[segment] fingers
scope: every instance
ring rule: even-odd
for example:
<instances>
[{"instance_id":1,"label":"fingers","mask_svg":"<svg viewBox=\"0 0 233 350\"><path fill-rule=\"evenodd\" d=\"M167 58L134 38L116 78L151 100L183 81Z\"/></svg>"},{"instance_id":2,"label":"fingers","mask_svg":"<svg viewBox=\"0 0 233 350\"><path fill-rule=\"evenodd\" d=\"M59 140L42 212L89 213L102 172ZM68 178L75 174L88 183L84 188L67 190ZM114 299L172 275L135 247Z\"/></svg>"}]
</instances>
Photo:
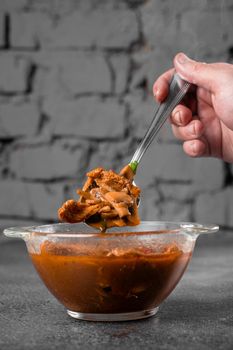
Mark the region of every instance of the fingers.
<instances>
[{"instance_id":1,"label":"fingers","mask_svg":"<svg viewBox=\"0 0 233 350\"><path fill-rule=\"evenodd\" d=\"M208 156L208 146L205 140L203 139L194 139L196 140L186 141L183 143L183 147L184 151L188 156L193 157L199 157Z\"/></svg>"},{"instance_id":2,"label":"fingers","mask_svg":"<svg viewBox=\"0 0 233 350\"><path fill-rule=\"evenodd\" d=\"M176 138L181 140L183 141L196 139L201 137L204 131L204 129L203 125L200 120L193 120L186 125L187 126L180 126L172 125L173 132Z\"/></svg>"},{"instance_id":3,"label":"fingers","mask_svg":"<svg viewBox=\"0 0 233 350\"><path fill-rule=\"evenodd\" d=\"M155 82L153 86L153 93L158 102L161 102L167 97L169 89L169 84L172 77L174 73L174 69L170 69L159 77Z\"/></svg>"},{"instance_id":4,"label":"fingers","mask_svg":"<svg viewBox=\"0 0 233 350\"><path fill-rule=\"evenodd\" d=\"M216 83L221 76L221 71L218 69L216 69L214 64L208 64L201 62L199 62L192 60L183 53L178 53L174 59L174 65L177 72L184 79L194 84L204 88L210 91L214 92Z\"/></svg>"},{"instance_id":5,"label":"fingers","mask_svg":"<svg viewBox=\"0 0 233 350\"><path fill-rule=\"evenodd\" d=\"M169 88L169 84L173 75L175 71L184 79L202 89L200 94L204 95L203 98L207 98L211 103L211 94L209 93L216 94L223 84L224 87L225 82L225 78L229 76L229 71L232 71L232 65L224 63L215 63L207 64L203 62L198 62L189 58L183 53L178 53L174 59L174 68L169 70L163 74L158 78L154 84L153 89L154 95L158 102L162 102L166 97L168 93Z\"/></svg>"},{"instance_id":6,"label":"fingers","mask_svg":"<svg viewBox=\"0 0 233 350\"><path fill-rule=\"evenodd\" d=\"M183 148L186 154L192 157L197 157L206 156L208 152L208 144L203 136L204 132L204 127L201 121L195 117L192 119L191 111L187 107L178 105L173 112L173 115L171 116L172 126L173 133L176 138L184 142L183 144ZM181 118L176 115L181 112L182 117Z\"/></svg>"},{"instance_id":7,"label":"fingers","mask_svg":"<svg viewBox=\"0 0 233 350\"><path fill-rule=\"evenodd\" d=\"M188 124L192 119L192 111L187 107L183 105L177 105L175 109L174 109L170 118L172 124L176 125L177 126L184 126Z\"/></svg>"}]
</instances>

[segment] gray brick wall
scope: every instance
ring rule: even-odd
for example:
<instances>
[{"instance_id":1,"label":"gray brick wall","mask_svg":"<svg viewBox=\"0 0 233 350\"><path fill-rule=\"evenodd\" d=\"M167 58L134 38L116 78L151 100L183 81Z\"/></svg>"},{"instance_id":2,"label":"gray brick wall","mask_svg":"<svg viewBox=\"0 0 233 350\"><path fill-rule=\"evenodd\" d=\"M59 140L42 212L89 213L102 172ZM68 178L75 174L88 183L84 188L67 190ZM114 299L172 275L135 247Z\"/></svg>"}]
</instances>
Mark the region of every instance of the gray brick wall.
<instances>
[{"instance_id":1,"label":"gray brick wall","mask_svg":"<svg viewBox=\"0 0 233 350\"><path fill-rule=\"evenodd\" d=\"M75 188L82 185L86 171L96 166L101 166L118 170L129 161L151 120L155 104L152 95L152 86L156 77L171 65L174 54L181 50L195 58L207 61L233 61L233 0L178 0L77 0L0 0L0 194L0 219L5 223L14 225L23 221L34 222L57 221L56 211L63 201L70 196L75 197ZM233 228L233 167L215 159L189 159L183 152L181 144L173 137L168 122L142 160L135 182L142 188L141 215L143 219L170 220L188 220L217 223Z\"/></svg>"}]
</instances>

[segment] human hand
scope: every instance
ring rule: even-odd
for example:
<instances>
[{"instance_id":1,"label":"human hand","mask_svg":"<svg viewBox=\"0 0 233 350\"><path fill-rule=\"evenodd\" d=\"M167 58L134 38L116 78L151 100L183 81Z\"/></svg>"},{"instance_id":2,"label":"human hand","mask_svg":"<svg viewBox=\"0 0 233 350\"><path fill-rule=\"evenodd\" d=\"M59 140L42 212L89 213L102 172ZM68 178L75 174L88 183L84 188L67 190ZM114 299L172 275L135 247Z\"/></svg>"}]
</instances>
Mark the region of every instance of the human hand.
<instances>
[{"instance_id":1,"label":"human hand","mask_svg":"<svg viewBox=\"0 0 233 350\"><path fill-rule=\"evenodd\" d=\"M175 70L185 80L196 85L195 91L190 91L184 101L174 109L170 118L174 135L179 139L183 141L183 146L185 153L192 157L211 156L220 158L227 162L233 163L233 65L225 63L216 63L208 64L194 61L190 59L181 52L174 57L174 68L169 70L160 76L153 85L153 92L156 99L161 102L165 99L168 93L170 80Z\"/></svg>"}]
</instances>

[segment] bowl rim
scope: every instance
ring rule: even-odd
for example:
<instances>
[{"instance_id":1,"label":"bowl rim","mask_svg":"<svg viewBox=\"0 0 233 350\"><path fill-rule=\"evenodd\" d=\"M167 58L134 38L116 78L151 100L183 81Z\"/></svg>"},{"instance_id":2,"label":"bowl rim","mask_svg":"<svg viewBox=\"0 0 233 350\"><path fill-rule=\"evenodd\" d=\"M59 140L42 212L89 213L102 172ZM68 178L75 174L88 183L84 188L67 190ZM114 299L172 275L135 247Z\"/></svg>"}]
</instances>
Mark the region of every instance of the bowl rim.
<instances>
[{"instance_id":1,"label":"bowl rim","mask_svg":"<svg viewBox=\"0 0 233 350\"><path fill-rule=\"evenodd\" d=\"M138 226L129 226L109 229L105 234L96 229L84 223L71 224L67 223L60 223L22 227L10 227L3 230L4 236L27 239L31 236L42 236L70 238L85 237L85 238L92 237L109 238L115 236L130 236L159 235L185 233L196 237L200 234L214 233L220 230L218 225L203 224L192 222L159 221L142 221ZM148 229L141 231L140 227L144 225ZM54 228L62 230L59 232L55 232ZM166 229L165 226L170 226L170 229ZM156 230L156 226L159 227L161 228ZM77 231L73 232L76 227ZM165 227L161 229L162 225ZM73 231L69 230L72 228Z\"/></svg>"}]
</instances>

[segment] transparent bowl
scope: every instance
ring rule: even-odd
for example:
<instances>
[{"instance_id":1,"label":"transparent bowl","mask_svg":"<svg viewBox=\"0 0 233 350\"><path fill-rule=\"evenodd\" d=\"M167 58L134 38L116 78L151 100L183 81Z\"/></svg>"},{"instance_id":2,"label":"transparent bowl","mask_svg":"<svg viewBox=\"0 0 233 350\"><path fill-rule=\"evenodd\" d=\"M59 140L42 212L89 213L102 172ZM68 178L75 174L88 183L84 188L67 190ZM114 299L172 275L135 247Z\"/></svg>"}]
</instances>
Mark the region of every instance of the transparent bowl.
<instances>
[{"instance_id":1,"label":"transparent bowl","mask_svg":"<svg viewBox=\"0 0 233 350\"><path fill-rule=\"evenodd\" d=\"M159 306L173 290L180 280L191 258L196 240L199 235L218 231L218 226L206 226L194 223L154 222L148 221L134 227L113 228L104 234L82 223L78 224L58 224L38 226L9 228L4 230L4 234L9 237L21 237L25 242L32 261L37 271L44 283L50 291L67 309L68 314L74 318L95 321L114 321L133 320L153 316L158 310Z\"/></svg>"}]
</instances>

